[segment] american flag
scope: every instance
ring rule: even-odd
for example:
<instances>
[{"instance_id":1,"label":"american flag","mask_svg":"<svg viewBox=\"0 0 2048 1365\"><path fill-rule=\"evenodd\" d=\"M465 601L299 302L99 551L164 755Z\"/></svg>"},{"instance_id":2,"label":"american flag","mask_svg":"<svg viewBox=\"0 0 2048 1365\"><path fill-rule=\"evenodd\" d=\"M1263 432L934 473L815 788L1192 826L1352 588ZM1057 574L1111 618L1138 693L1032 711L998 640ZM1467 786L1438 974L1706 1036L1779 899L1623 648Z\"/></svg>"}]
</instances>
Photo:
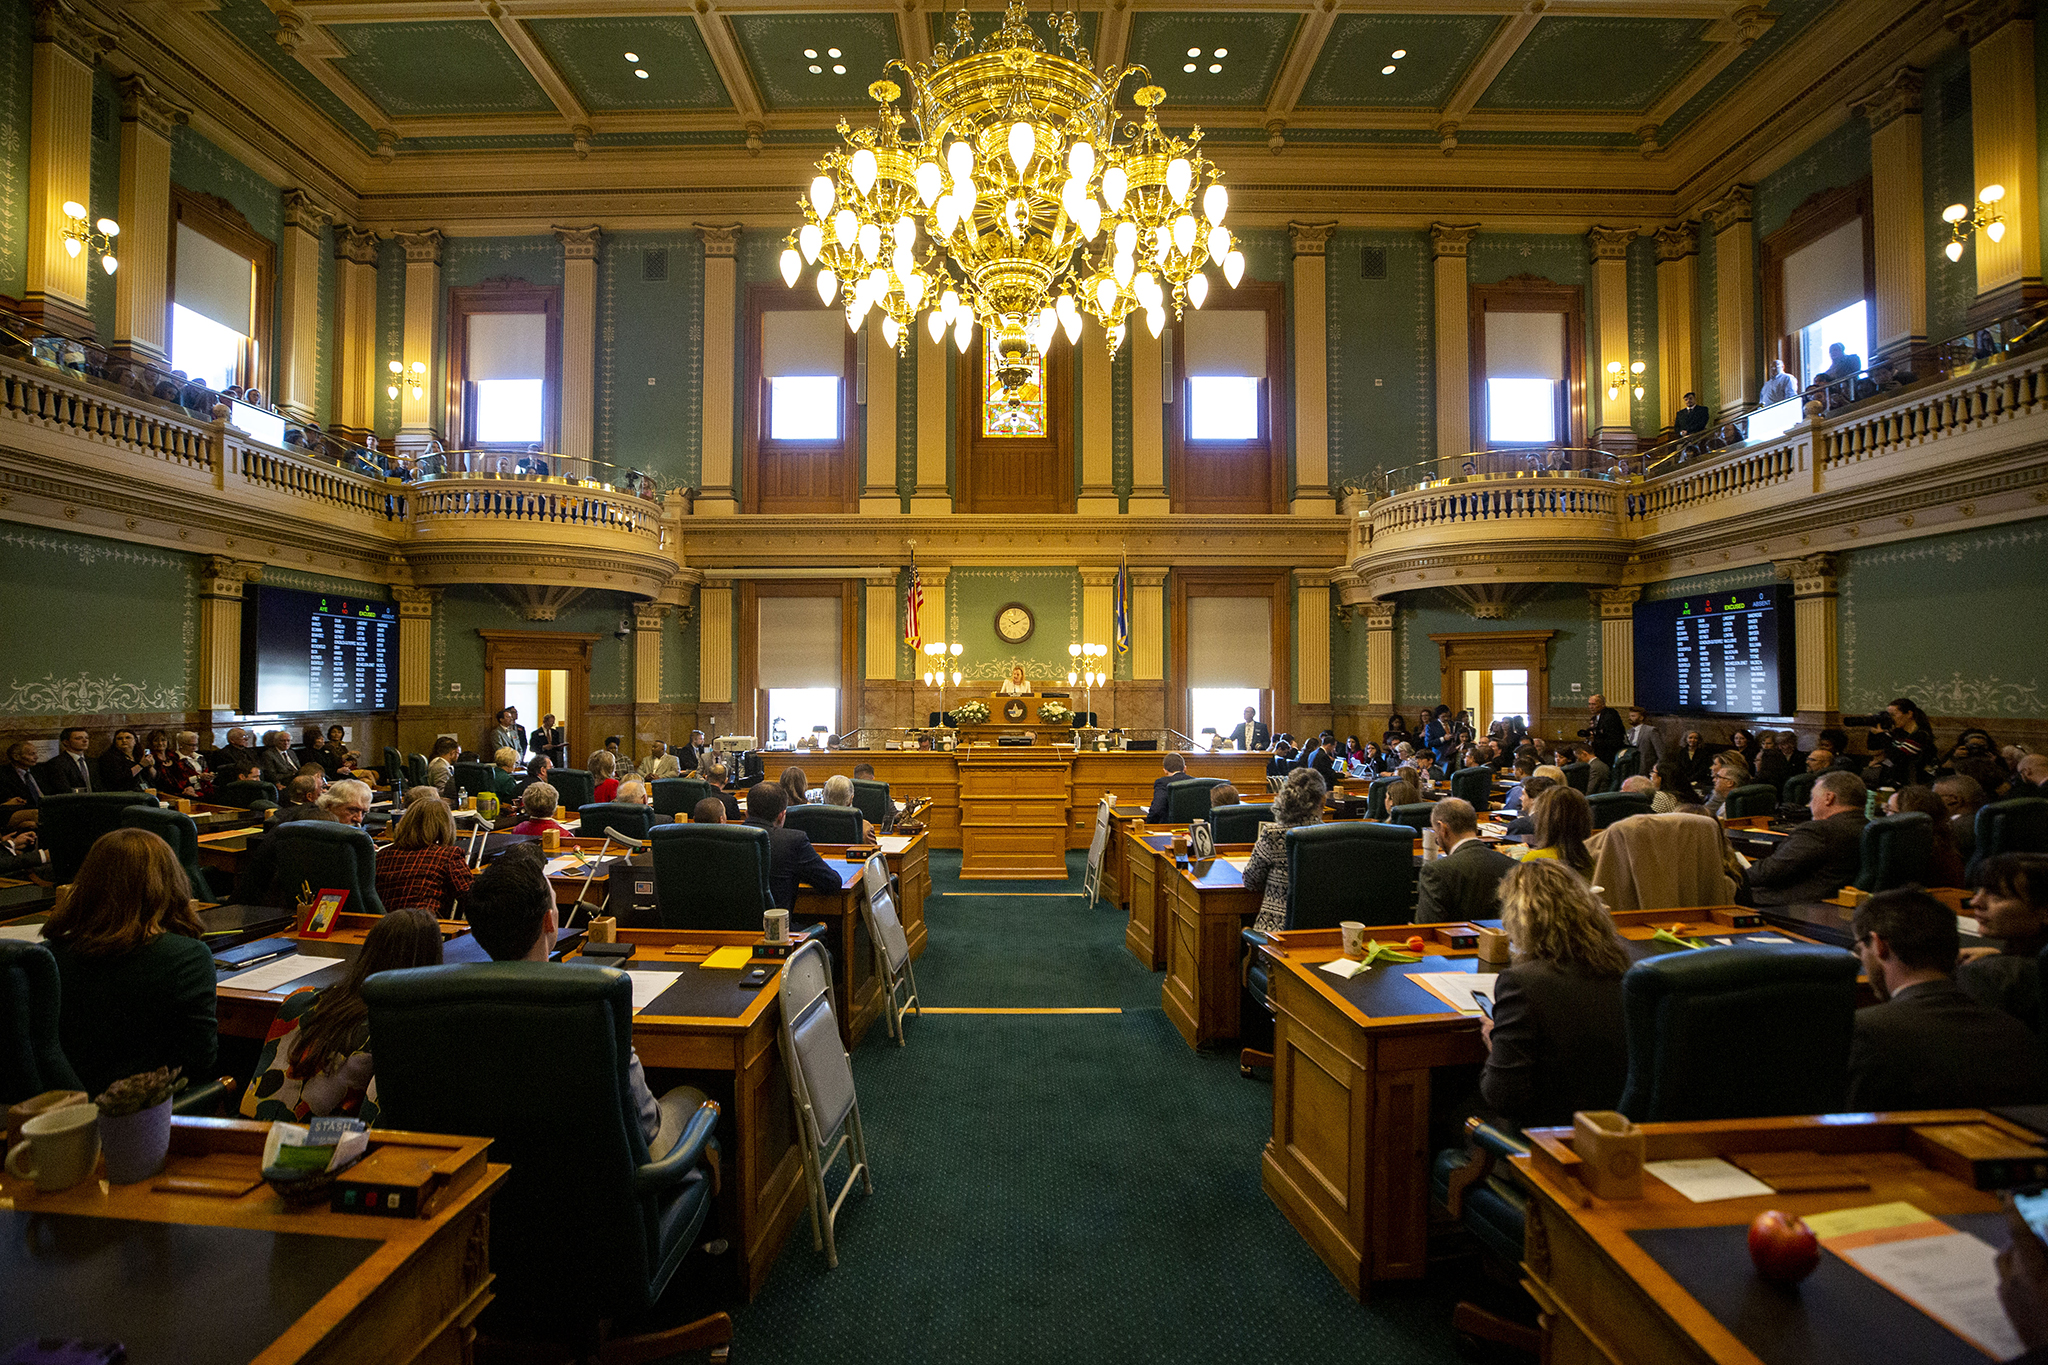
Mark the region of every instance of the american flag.
<instances>
[{"instance_id":1,"label":"american flag","mask_svg":"<svg viewBox=\"0 0 2048 1365\"><path fill-rule=\"evenodd\" d=\"M1115 646L1119 654L1128 653L1130 640L1129 617L1129 583L1127 562L1120 561L1119 572L1114 585L1113 607Z\"/></svg>"},{"instance_id":2,"label":"american flag","mask_svg":"<svg viewBox=\"0 0 2048 1365\"><path fill-rule=\"evenodd\" d=\"M914 565L905 596L906 621L903 639L913 652L919 651L922 645L919 620L922 602L921 580Z\"/></svg>"}]
</instances>

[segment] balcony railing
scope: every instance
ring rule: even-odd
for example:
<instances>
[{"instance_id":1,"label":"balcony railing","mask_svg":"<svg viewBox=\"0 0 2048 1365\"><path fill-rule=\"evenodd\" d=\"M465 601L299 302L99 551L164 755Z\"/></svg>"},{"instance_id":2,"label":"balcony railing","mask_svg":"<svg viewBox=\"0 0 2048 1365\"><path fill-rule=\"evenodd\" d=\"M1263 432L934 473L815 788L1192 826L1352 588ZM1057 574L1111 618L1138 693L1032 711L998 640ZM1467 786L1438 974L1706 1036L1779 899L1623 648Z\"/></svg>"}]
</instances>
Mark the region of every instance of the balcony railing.
<instances>
[{"instance_id":1,"label":"balcony railing","mask_svg":"<svg viewBox=\"0 0 2048 1365\"><path fill-rule=\"evenodd\" d=\"M422 535L433 534L436 524L446 521L520 523L610 530L642 538L652 550L664 543L660 509L641 497L597 488L551 487L544 484L527 485L482 477L465 479L450 475L427 481L410 489L414 518Z\"/></svg>"}]
</instances>

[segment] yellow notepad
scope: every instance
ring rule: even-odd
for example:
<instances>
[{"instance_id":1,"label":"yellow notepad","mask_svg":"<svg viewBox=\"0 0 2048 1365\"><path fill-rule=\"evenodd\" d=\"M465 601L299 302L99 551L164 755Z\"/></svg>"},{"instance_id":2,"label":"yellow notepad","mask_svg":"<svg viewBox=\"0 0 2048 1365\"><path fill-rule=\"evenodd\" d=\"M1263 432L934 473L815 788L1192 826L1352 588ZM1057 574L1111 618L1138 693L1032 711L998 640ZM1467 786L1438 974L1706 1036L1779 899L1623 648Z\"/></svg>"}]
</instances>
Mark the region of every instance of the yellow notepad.
<instances>
[{"instance_id":1,"label":"yellow notepad","mask_svg":"<svg viewBox=\"0 0 2048 1365\"><path fill-rule=\"evenodd\" d=\"M744 968L752 961L751 949L744 945L728 945L718 949L705 958L700 966L707 969L735 969Z\"/></svg>"}]
</instances>

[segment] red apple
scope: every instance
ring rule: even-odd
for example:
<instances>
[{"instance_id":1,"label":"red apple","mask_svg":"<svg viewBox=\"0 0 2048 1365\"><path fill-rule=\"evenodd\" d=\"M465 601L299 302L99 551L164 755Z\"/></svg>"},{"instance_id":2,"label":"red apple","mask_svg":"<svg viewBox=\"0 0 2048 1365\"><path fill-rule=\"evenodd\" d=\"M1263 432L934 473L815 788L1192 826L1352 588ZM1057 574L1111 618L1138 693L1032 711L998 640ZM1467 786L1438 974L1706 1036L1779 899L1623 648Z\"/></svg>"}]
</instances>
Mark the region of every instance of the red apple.
<instances>
[{"instance_id":1,"label":"red apple","mask_svg":"<svg viewBox=\"0 0 2048 1365\"><path fill-rule=\"evenodd\" d=\"M1748 1230L1748 1250L1758 1274L1765 1279L1784 1284L1793 1284L1803 1279L1817 1267L1820 1259L1820 1247L1817 1239L1802 1221L1781 1211L1769 1210L1757 1216Z\"/></svg>"}]
</instances>

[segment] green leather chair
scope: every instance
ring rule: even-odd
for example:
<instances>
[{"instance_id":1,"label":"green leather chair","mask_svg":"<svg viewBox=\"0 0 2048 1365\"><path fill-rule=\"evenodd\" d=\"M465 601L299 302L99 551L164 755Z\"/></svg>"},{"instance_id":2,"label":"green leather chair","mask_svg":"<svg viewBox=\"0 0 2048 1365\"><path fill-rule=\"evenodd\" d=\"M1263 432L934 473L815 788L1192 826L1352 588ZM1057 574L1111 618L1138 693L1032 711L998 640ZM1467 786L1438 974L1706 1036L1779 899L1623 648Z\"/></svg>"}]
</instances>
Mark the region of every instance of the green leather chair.
<instances>
[{"instance_id":1,"label":"green leather chair","mask_svg":"<svg viewBox=\"0 0 2048 1365\"><path fill-rule=\"evenodd\" d=\"M457 788L473 796L496 791L496 769L494 763L459 760L452 765Z\"/></svg>"},{"instance_id":2,"label":"green leather chair","mask_svg":"<svg viewBox=\"0 0 2048 1365\"><path fill-rule=\"evenodd\" d=\"M1211 825L1212 841L1217 844L1240 844L1256 842L1259 824L1274 820L1271 804L1238 804L1211 808L1208 818Z\"/></svg>"},{"instance_id":3,"label":"green leather chair","mask_svg":"<svg viewBox=\"0 0 2048 1365\"><path fill-rule=\"evenodd\" d=\"M2022 797L1990 803L1979 809L1974 825L1975 849L1970 862L1973 867L1985 858L2008 852L2048 853L2048 798ZM51 798L46 798L44 808L47 813Z\"/></svg>"},{"instance_id":4,"label":"green leather chair","mask_svg":"<svg viewBox=\"0 0 2048 1365\"><path fill-rule=\"evenodd\" d=\"M344 912L382 915L386 911L376 888L376 847L370 835L360 828L332 822L302 820L277 826L266 835L273 891L285 895L282 903L273 896L271 904L294 904L302 885L316 894L328 888L349 891Z\"/></svg>"},{"instance_id":5,"label":"green leather chair","mask_svg":"<svg viewBox=\"0 0 2048 1365\"><path fill-rule=\"evenodd\" d=\"M1587 798L1591 811L1594 829L1603 829L1622 819L1639 814L1653 813L1653 801L1649 795L1636 792L1607 791L1592 794Z\"/></svg>"},{"instance_id":6,"label":"green leather chair","mask_svg":"<svg viewBox=\"0 0 2048 1365\"><path fill-rule=\"evenodd\" d=\"M420 753L407 753L405 773L407 786L423 786L430 784L428 758Z\"/></svg>"},{"instance_id":7,"label":"green leather chair","mask_svg":"<svg viewBox=\"0 0 2048 1365\"><path fill-rule=\"evenodd\" d=\"M1818 775L1810 772L1802 771L1791 774L1785 780L1782 787L1782 804L1806 807L1811 797L1811 790Z\"/></svg>"},{"instance_id":8,"label":"green leather chair","mask_svg":"<svg viewBox=\"0 0 2048 1365\"><path fill-rule=\"evenodd\" d=\"M1584 762L1573 762L1562 766L1562 770L1569 785L1583 794L1590 794L1591 764Z\"/></svg>"},{"instance_id":9,"label":"green leather chair","mask_svg":"<svg viewBox=\"0 0 2048 1365\"><path fill-rule=\"evenodd\" d=\"M382 1126L489 1137L493 1162L509 1162L512 1172L492 1199L489 1254L496 1300L480 1323L488 1332L581 1328L590 1347L602 1323L646 1314L658 1302L696 1243L713 1204L712 1177L705 1160L720 1115L716 1104L700 1103L669 1153L654 1159L640 1131L628 1082L633 1003L626 974L609 967L493 961L380 972L365 982L364 995L375 1036ZM657 1337L633 1341L631 1359L652 1359L730 1340L730 1322L718 1313Z\"/></svg>"},{"instance_id":10,"label":"green leather chair","mask_svg":"<svg viewBox=\"0 0 2048 1365\"><path fill-rule=\"evenodd\" d=\"M246 810L276 807L279 803L278 787L272 782L246 779L216 785L210 793L211 802Z\"/></svg>"},{"instance_id":11,"label":"green leather chair","mask_svg":"<svg viewBox=\"0 0 2048 1365\"><path fill-rule=\"evenodd\" d=\"M1168 785L1165 824L1185 824L1192 820L1206 817L1209 811L1209 790L1222 783L1223 779L1202 777L1182 778Z\"/></svg>"},{"instance_id":12,"label":"green leather chair","mask_svg":"<svg viewBox=\"0 0 2048 1365\"><path fill-rule=\"evenodd\" d=\"M388 745L383 748L383 762L381 769L386 786L395 786L405 781L406 769L404 757L397 748Z\"/></svg>"},{"instance_id":13,"label":"green leather chair","mask_svg":"<svg viewBox=\"0 0 2048 1365\"><path fill-rule=\"evenodd\" d=\"M172 849L188 878L194 898L219 903L225 898L217 893L205 868L200 865L196 823L190 817L175 810L149 805L134 805L121 812L120 827L144 829L161 837Z\"/></svg>"},{"instance_id":14,"label":"green leather chair","mask_svg":"<svg viewBox=\"0 0 2048 1365\"><path fill-rule=\"evenodd\" d=\"M1640 749L1631 745L1619 750L1611 764L1608 782L1602 790L1620 792L1622 781L1631 776L1642 775Z\"/></svg>"},{"instance_id":15,"label":"green leather chair","mask_svg":"<svg viewBox=\"0 0 2048 1365\"><path fill-rule=\"evenodd\" d=\"M875 825L878 831L887 832L892 828L895 816L895 809L889 783L855 778L851 780L854 788L853 804L856 809L860 810L866 820Z\"/></svg>"},{"instance_id":16,"label":"green leather chair","mask_svg":"<svg viewBox=\"0 0 2048 1365\"><path fill-rule=\"evenodd\" d=\"M606 802L586 804L578 808L579 822L577 834L581 838L602 838L608 828L631 838L644 840L659 820L651 807L637 803Z\"/></svg>"},{"instance_id":17,"label":"green leather chair","mask_svg":"<svg viewBox=\"0 0 2048 1365\"><path fill-rule=\"evenodd\" d=\"M1860 890L1874 893L1914 884L1924 884L1929 878L1933 853L1933 829L1931 817L1923 812L1915 811L1869 819L1863 827L1860 846L1861 866L1854 885Z\"/></svg>"},{"instance_id":18,"label":"green leather chair","mask_svg":"<svg viewBox=\"0 0 2048 1365\"><path fill-rule=\"evenodd\" d=\"M746 931L761 931L766 911L774 906L768 883L771 852L768 830L753 825L676 823L657 826L648 836L652 853L657 911L662 928Z\"/></svg>"},{"instance_id":19,"label":"green leather chair","mask_svg":"<svg viewBox=\"0 0 2048 1365\"><path fill-rule=\"evenodd\" d=\"M650 788L652 808L659 814L673 818L678 817L687 820L698 801L706 797L718 795L716 789L708 782L696 777L675 777L655 780Z\"/></svg>"},{"instance_id":20,"label":"green leather chair","mask_svg":"<svg viewBox=\"0 0 2048 1365\"><path fill-rule=\"evenodd\" d=\"M1857 957L1840 948L1799 944L1762 949L1750 947L1709 948L1660 954L1637 963L1622 979L1629 1073L1618 1108L1635 1122L1683 1121L1830 1113L1839 1109L1844 1097L1856 999Z\"/></svg>"},{"instance_id":21,"label":"green leather chair","mask_svg":"<svg viewBox=\"0 0 2048 1365\"><path fill-rule=\"evenodd\" d=\"M39 809L38 844L50 854L49 871L58 884L72 880L90 848L100 836L120 826L125 811L132 806L157 804L151 793L125 792L79 792L45 795Z\"/></svg>"},{"instance_id":22,"label":"green leather chair","mask_svg":"<svg viewBox=\"0 0 2048 1365\"><path fill-rule=\"evenodd\" d=\"M1386 818L1387 822L1404 826L1418 834L1429 828L1435 802L1423 801L1397 805L1390 808Z\"/></svg>"},{"instance_id":23,"label":"green leather chair","mask_svg":"<svg viewBox=\"0 0 2048 1365\"><path fill-rule=\"evenodd\" d=\"M1488 809L1493 788L1494 770L1483 765L1455 770L1449 777L1451 796L1467 801L1477 813L1485 813Z\"/></svg>"},{"instance_id":24,"label":"green leather chair","mask_svg":"<svg viewBox=\"0 0 2048 1365\"><path fill-rule=\"evenodd\" d=\"M560 806L565 810L577 809L593 801L595 784L591 773L586 770L566 767L551 769L547 781L557 789Z\"/></svg>"},{"instance_id":25,"label":"green leather chair","mask_svg":"<svg viewBox=\"0 0 2048 1365\"><path fill-rule=\"evenodd\" d=\"M1397 780L1393 774L1382 774L1371 779L1368 789L1367 808L1367 818L1376 821L1383 821L1387 818L1386 791Z\"/></svg>"},{"instance_id":26,"label":"green leather chair","mask_svg":"<svg viewBox=\"0 0 2048 1365\"><path fill-rule=\"evenodd\" d=\"M799 830L808 836L814 844L858 844L864 841L863 814L855 807L842 807L819 803L807 803L786 808L784 823L787 828Z\"/></svg>"},{"instance_id":27,"label":"green leather chair","mask_svg":"<svg viewBox=\"0 0 2048 1365\"><path fill-rule=\"evenodd\" d=\"M1727 796L1721 812L1722 818L1767 817L1776 815L1780 797L1778 790L1768 783L1752 783L1734 788Z\"/></svg>"}]
</instances>

